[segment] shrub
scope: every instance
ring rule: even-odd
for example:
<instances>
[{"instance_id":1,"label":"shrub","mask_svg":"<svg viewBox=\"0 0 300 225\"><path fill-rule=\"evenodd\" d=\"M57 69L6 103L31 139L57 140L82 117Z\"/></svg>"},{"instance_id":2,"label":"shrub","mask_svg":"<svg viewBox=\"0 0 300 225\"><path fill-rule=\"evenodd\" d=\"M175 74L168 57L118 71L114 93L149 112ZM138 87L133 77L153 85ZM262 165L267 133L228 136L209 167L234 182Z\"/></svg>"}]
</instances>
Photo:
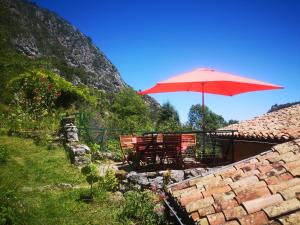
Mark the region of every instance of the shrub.
<instances>
[{"instance_id":1,"label":"shrub","mask_svg":"<svg viewBox=\"0 0 300 225\"><path fill-rule=\"evenodd\" d=\"M98 174L97 166L95 164L91 163L88 165L84 166L81 170L82 174L86 177L86 180L90 186L90 197L92 198L94 193L93 190L93 184L98 182L100 178L100 176Z\"/></svg>"},{"instance_id":2,"label":"shrub","mask_svg":"<svg viewBox=\"0 0 300 225\"><path fill-rule=\"evenodd\" d=\"M139 95L135 93L135 91L129 88L125 88L120 92L115 95L112 103L110 109L110 114L108 120L109 122L108 127L115 129L120 129L126 131L139 131L152 130L153 126L150 113L150 108Z\"/></svg>"},{"instance_id":3,"label":"shrub","mask_svg":"<svg viewBox=\"0 0 300 225\"><path fill-rule=\"evenodd\" d=\"M99 188L106 191L115 191L118 184L118 180L115 175L115 172L111 170L109 170L105 175L105 176L99 178Z\"/></svg>"},{"instance_id":4,"label":"shrub","mask_svg":"<svg viewBox=\"0 0 300 225\"><path fill-rule=\"evenodd\" d=\"M4 147L5 146L0 145L0 163L5 163L7 160L9 156L8 150Z\"/></svg>"},{"instance_id":5,"label":"shrub","mask_svg":"<svg viewBox=\"0 0 300 225\"><path fill-rule=\"evenodd\" d=\"M107 141L107 151L112 152L114 155L114 160L118 161L122 161L123 159L123 155L120 147L120 143L119 140L113 139Z\"/></svg>"},{"instance_id":6,"label":"shrub","mask_svg":"<svg viewBox=\"0 0 300 225\"><path fill-rule=\"evenodd\" d=\"M118 216L123 224L132 224L131 221L134 221L134 224L147 225L167 224L164 216L164 209L163 205L159 202L155 202L155 198L154 194L149 191L137 192L139 191L128 191L125 195L125 201L122 207Z\"/></svg>"},{"instance_id":7,"label":"shrub","mask_svg":"<svg viewBox=\"0 0 300 225\"><path fill-rule=\"evenodd\" d=\"M2 225L16 224L17 222L17 211L13 208L15 208L15 205L14 205L17 201L19 199L17 199L15 190L9 190L11 189L3 190L1 187L0 194L0 224Z\"/></svg>"}]
</instances>

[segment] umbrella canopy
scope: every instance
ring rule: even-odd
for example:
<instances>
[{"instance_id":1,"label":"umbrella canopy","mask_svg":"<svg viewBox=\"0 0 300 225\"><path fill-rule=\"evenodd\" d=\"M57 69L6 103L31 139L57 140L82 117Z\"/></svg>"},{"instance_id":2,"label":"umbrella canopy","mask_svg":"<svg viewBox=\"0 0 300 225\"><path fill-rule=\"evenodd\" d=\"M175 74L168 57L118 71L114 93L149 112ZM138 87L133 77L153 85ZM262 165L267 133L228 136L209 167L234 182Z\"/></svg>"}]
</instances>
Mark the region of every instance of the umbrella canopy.
<instances>
[{"instance_id":1,"label":"umbrella canopy","mask_svg":"<svg viewBox=\"0 0 300 225\"><path fill-rule=\"evenodd\" d=\"M238 76L227 73L215 71L214 69L200 68L193 71L175 76L169 79L159 82L153 87L143 91L137 93L142 94L147 94L167 92L173 92L186 91L199 92L229 96L231 96L242 93L262 90L279 89L283 87L268 83L256 80Z\"/></svg>"},{"instance_id":2,"label":"umbrella canopy","mask_svg":"<svg viewBox=\"0 0 300 225\"><path fill-rule=\"evenodd\" d=\"M178 92L183 91L202 92L202 112L204 117L204 93L217 94L221 95L230 96L248 92L264 90L279 89L283 88L283 87L269 83L243 77L230 74L229 73L219 72L213 69L203 68L198 68L198 69L172 77L169 79L159 82L153 87L143 91L137 93L142 94L147 94L167 92ZM204 130L204 123L203 128Z\"/></svg>"}]
</instances>

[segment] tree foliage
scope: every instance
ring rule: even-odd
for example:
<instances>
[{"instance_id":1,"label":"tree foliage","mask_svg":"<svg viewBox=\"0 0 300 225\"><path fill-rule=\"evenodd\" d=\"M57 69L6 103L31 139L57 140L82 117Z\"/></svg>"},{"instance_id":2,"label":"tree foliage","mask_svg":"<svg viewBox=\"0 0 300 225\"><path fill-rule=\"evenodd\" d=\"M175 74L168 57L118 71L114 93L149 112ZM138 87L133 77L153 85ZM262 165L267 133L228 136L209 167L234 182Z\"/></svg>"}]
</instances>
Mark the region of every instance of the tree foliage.
<instances>
[{"instance_id":1,"label":"tree foliage","mask_svg":"<svg viewBox=\"0 0 300 225\"><path fill-rule=\"evenodd\" d=\"M138 131L153 130L153 121L151 121L150 110L143 100L139 95L135 93L135 91L130 88L124 88L122 91L115 95L110 108L110 114L108 118L108 126L115 129L116 128L126 131Z\"/></svg>"},{"instance_id":2,"label":"tree foliage","mask_svg":"<svg viewBox=\"0 0 300 225\"><path fill-rule=\"evenodd\" d=\"M205 105L204 111L205 129L209 130L213 130L226 126L227 124L223 117L213 112L206 106ZM188 117L188 123L191 127L192 129L201 130L202 130L203 117L202 112L202 106L201 104L197 104L191 106Z\"/></svg>"},{"instance_id":3,"label":"tree foliage","mask_svg":"<svg viewBox=\"0 0 300 225\"><path fill-rule=\"evenodd\" d=\"M158 118L156 128L156 130L161 131L170 131L179 130L180 128L180 122L178 113L172 105L168 102L165 102L161 107L158 114Z\"/></svg>"}]
</instances>

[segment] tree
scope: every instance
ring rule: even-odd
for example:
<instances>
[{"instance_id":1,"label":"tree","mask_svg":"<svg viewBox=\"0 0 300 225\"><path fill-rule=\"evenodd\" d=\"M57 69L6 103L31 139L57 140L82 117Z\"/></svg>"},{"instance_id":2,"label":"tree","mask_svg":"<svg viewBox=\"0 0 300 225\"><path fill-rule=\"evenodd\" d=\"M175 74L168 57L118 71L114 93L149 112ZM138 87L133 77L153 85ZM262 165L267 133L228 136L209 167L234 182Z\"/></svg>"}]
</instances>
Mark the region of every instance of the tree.
<instances>
[{"instance_id":1,"label":"tree","mask_svg":"<svg viewBox=\"0 0 300 225\"><path fill-rule=\"evenodd\" d=\"M172 105L168 102L167 102L163 104L159 111L158 116L157 124L156 129L160 131L171 131L178 130L180 127L180 122L178 113Z\"/></svg>"},{"instance_id":2,"label":"tree","mask_svg":"<svg viewBox=\"0 0 300 225\"><path fill-rule=\"evenodd\" d=\"M109 121L109 127L114 128L118 128L127 131L151 130L153 127L153 121L151 121L150 112L149 108L143 100L139 95L135 93L135 91L130 88L126 88L122 90L122 91L115 95L112 104L110 108L110 114L108 119Z\"/></svg>"},{"instance_id":3,"label":"tree","mask_svg":"<svg viewBox=\"0 0 300 225\"><path fill-rule=\"evenodd\" d=\"M227 122L227 126L228 125L239 123L239 121L238 120L231 119Z\"/></svg>"},{"instance_id":4,"label":"tree","mask_svg":"<svg viewBox=\"0 0 300 225\"><path fill-rule=\"evenodd\" d=\"M226 125L226 122L222 116L217 114L213 112L206 106L205 106L204 110L205 128L208 130L214 130L222 127ZM201 130L202 130L203 117L202 112L202 106L201 104L197 104L191 106L188 117L188 124L192 129Z\"/></svg>"}]
</instances>

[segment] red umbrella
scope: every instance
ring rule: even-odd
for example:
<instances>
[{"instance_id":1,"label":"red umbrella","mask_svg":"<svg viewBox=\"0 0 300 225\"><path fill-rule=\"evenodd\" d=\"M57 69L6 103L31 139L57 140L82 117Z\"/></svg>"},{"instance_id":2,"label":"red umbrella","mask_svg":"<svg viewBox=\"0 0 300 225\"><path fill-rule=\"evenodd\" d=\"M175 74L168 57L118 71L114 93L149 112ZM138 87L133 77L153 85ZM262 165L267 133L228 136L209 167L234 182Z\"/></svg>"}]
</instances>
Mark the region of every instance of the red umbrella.
<instances>
[{"instance_id":1,"label":"red umbrella","mask_svg":"<svg viewBox=\"0 0 300 225\"><path fill-rule=\"evenodd\" d=\"M198 68L198 69L172 77L169 79L157 83L154 87L137 93L142 94L147 94L167 92L191 91L196 92L202 92L202 112L204 116L204 93L216 94L228 96L231 96L247 92L258 91L263 90L280 89L284 87L256 80L216 71L214 69L202 68Z\"/></svg>"}]
</instances>

